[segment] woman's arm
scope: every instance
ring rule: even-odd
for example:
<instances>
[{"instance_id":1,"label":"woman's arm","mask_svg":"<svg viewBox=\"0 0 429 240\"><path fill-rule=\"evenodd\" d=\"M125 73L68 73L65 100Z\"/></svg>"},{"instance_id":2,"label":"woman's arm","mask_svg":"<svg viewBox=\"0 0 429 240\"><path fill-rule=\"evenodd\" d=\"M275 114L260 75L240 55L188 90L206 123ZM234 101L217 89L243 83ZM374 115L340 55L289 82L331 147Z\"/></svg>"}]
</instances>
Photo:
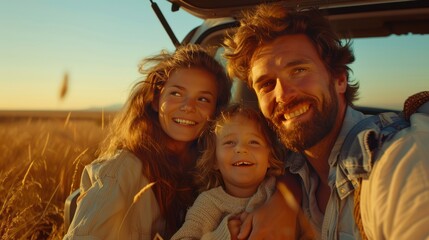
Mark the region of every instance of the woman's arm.
<instances>
[{"instance_id":1,"label":"woman's arm","mask_svg":"<svg viewBox=\"0 0 429 240\"><path fill-rule=\"evenodd\" d=\"M81 181L81 190L82 194L78 201L76 213L64 239L76 239L90 237L97 239L116 239L124 237L129 239L131 233L130 228L138 226L135 219L136 214L132 211L127 210L132 207L134 194L139 191L139 186L144 184L140 179L145 179L140 171L141 165L138 159L129 158L125 159L120 158L88 165L83 171ZM139 201L138 211L145 211L141 201L144 201L143 205L151 205L145 198ZM147 227L147 234L150 239L151 221ZM151 212L146 212L146 214L151 214Z\"/></svg>"}]
</instances>

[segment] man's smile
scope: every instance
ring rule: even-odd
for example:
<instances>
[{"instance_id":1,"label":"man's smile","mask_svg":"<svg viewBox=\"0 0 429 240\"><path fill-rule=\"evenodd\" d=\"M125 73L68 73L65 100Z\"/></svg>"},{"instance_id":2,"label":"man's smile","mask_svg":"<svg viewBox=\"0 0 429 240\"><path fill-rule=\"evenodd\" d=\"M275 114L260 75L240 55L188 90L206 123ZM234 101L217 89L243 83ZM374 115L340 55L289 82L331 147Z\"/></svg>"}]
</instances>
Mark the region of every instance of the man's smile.
<instances>
[{"instance_id":1,"label":"man's smile","mask_svg":"<svg viewBox=\"0 0 429 240\"><path fill-rule=\"evenodd\" d=\"M307 103L303 104L302 104L297 107L292 110L294 111L289 111L285 113L284 113L283 117L287 120L289 120L293 118L297 117L307 112L309 108L310 105Z\"/></svg>"}]
</instances>

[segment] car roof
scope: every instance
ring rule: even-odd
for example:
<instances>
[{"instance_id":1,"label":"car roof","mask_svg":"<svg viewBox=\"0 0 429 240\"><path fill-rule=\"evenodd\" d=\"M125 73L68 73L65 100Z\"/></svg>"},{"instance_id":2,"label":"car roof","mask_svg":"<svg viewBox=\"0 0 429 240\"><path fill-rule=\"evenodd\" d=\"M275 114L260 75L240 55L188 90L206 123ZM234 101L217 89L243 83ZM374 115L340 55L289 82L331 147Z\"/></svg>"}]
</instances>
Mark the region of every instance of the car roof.
<instances>
[{"instance_id":1,"label":"car roof","mask_svg":"<svg viewBox=\"0 0 429 240\"><path fill-rule=\"evenodd\" d=\"M169 0L173 5L173 9L181 8L193 15L204 20L228 17L239 20L243 9L251 8L260 3L275 2L279 2L288 7L295 8L306 8L313 7L321 9L330 20L339 33L352 38L387 36L393 34L399 35L411 33L416 34L429 34L429 1L423 0L361 0L357 1L343 0L302 0L298 1L262 0L199 0Z\"/></svg>"}]
</instances>

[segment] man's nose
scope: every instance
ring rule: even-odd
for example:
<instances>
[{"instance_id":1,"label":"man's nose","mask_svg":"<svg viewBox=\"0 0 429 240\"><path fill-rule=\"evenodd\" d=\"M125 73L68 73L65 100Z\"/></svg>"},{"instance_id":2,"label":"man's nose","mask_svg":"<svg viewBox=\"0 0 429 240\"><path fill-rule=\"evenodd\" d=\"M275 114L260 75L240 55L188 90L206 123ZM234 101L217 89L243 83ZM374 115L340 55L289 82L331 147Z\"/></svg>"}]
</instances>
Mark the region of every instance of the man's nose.
<instances>
[{"instance_id":1,"label":"man's nose","mask_svg":"<svg viewBox=\"0 0 429 240\"><path fill-rule=\"evenodd\" d=\"M274 90L276 99L277 102L281 102L284 103L288 102L288 99L294 98L297 92L296 90L296 86L292 83L286 79L278 78L276 80L276 85Z\"/></svg>"}]
</instances>

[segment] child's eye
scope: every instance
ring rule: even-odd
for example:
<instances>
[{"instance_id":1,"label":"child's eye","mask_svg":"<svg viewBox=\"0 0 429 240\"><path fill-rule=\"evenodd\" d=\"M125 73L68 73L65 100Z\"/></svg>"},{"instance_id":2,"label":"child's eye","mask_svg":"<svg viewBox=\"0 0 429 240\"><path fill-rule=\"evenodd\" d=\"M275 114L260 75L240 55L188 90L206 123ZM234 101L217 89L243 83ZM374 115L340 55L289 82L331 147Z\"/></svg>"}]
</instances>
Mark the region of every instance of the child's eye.
<instances>
[{"instance_id":1,"label":"child's eye","mask_svg":"<svg viewBox=\"0 0 429 240\"><path fill-rule=\"evenodd\" d=\"M229 141L225 141L224 140L223 145L227 146L231 146L235 144L235 142L231 140L227 140Z\"/></svg>"},{"instance_id":2,"label":"child's eye","mask_svg":"<svg viewBox=\"0 0 429 240\"><path fill-rule=\"evenodd\" d=\"M255 140L251 140L250 143L252 145L261 145L261 143L259 141Z\"/></svg>"}]
</instances>

